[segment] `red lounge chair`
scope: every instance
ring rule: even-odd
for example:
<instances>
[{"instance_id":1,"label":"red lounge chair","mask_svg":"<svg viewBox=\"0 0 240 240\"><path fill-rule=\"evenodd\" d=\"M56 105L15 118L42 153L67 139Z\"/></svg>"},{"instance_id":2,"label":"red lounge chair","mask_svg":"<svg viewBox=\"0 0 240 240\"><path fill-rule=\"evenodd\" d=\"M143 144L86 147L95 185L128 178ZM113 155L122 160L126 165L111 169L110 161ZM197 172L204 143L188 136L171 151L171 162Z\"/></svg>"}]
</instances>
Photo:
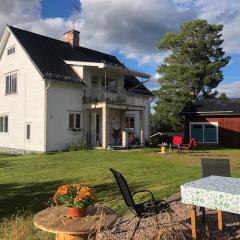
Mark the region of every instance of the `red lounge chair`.
<instances>
[{"instance_id":1,"label":"red lounge chair","mask_svg":"<svg viewBox=\"0 0 240 240\"><path fill-rule=\"evenodd\" d=\"M197 146L197 142L196 138L192 138L188 144L184 144L180 145L179 150L181 152L183 152L185 150L191 151L193 148Z\"/></svg>"}]
</instances>

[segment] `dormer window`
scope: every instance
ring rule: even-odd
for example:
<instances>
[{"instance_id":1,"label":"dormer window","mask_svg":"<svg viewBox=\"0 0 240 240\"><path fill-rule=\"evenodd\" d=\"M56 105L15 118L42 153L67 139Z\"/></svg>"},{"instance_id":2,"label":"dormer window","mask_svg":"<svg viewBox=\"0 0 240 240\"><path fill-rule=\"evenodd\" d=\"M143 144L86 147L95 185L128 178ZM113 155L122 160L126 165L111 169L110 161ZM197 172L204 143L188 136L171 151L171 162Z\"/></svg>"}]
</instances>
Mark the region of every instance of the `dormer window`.
<instances>
[{"instance_id":1,"label":"dormer window","mask_svg":"<svg viewBox=\"0 0 240 240\"><path fill-rule=\"evenodd\" d=\"M5 90L6 95L13 94L17 93L17 73L15 73L17 72L6 75L6 92Z\"/></svg>"},{"instance_id":2,"label":"dormer window","mask_svg":"<svg viewBox=\"0 0 240 240\"><path fill-rule=\"evenodd\" d=\"M7 49L7 54L8 56L14 54L15 52L15 45L10 47Z\"/></svg>"}]
</instances>

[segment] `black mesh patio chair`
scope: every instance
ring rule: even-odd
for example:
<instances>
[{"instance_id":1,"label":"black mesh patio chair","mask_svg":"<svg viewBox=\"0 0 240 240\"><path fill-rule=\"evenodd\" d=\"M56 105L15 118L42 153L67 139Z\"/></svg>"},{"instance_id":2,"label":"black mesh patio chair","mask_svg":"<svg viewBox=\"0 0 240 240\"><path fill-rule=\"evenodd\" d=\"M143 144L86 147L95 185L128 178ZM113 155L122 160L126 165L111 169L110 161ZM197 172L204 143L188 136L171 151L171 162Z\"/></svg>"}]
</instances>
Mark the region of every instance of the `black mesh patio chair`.
<instances>
[{"instance_id":1,"label":"black mesh patio chair","mask_svg":"<svg viewBox=\"0 0 240 240\"><path fill-rule=\"evenodd\" d=\"M139 224L142 218L153 216L158 214L162 212L166 212L170 213L171 212L170 205L165 201L161 200L159 201L155 200L153 195L151 191L147 190L136 191L132 193L131 193L126 180L125 179L122 174L117 171L113 169L110 169L110 170L115 178L123 198L125 202L126 206L121 215L120 216L118 223L116 225L115 230L117 230L119 225L120 225L125 214L127 210L130 210L135 216L139 218L139 220L138 224ZM133 196L139 193L144 193L144 192L148 193L150 195L151 199L148 201L136 204L133 198Z\"/></svg>"},{"instance_id":2,"label":"black mesh patio chair","mask_svg":"<svg viewBox=\"0 0 240 240\"><path fill-rule=\"evenodd\" d=\"M212 175L216 176L231 177L230 166L229 159L219 159L205 158L201 158L202 172L202 176L205 177L212 176ZM201 207L200 206L200 210L202 213L202 223L204 226L206 221L205 218L205 208Z\"/></svg>"},{"instance_id":3,"label":"black mesh patio chair","mask_svg":"<svg viewBox=\"0 0 240 240\"><path fill-rule=\"evenodd\" d=\"M215 159L207 158L203 158L201 159L202 171L202 175L203 177L207 177L213 175L218 176L231 177L230 166L229 159Z\"/></svg>"}]
</instances>

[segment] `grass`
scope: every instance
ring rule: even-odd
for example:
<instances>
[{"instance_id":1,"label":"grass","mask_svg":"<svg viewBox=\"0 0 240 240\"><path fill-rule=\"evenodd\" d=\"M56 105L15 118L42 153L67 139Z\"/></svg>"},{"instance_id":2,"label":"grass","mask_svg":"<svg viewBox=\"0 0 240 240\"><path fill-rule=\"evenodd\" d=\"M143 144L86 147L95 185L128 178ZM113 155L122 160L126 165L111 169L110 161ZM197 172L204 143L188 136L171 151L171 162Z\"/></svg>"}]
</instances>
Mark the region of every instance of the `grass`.
<instances>
[{"instance_id":1,"label":"grass","mask_svg":"<svg viewBox=\"0 0 240 240\"><path fill-rule=\"evenodd\" d=\"M20 212L30 212L33 214L47 207L48 203L54 192L59 185L71 183L80 181L94 186L97 194L98 202L106 204L118 212L123 208L124 204L111 174L108 168L113 168L118 170L124 174L130 185L132 191L143 189L147 189L152 190L157 199L167 197L174 193L179 191L179 186L184 183L201 177L200 162L200 158L205 156L212 157L229 158L231 162L232 172L232 176L240 176L240 150L215 148L211 150L204 148L192 154L186 153L181 154L172 152L164 155L158 153L156 149L146 149L135 151L122 152L116 151L92 151L70 152L42 155L16 156L0 155L0 218L5 218L1 225L0 235L0 239L4 239L1 235L5 230L7 225L11 225L15 220L10 220L12 216ZM26 215L21 218L27 224L32 216ZM144 196L138 195L136 201L143 200ZM29 240L37 237L31 232ZM44 237L35 239L52 239Z\"/></svg>"}]
</instances>

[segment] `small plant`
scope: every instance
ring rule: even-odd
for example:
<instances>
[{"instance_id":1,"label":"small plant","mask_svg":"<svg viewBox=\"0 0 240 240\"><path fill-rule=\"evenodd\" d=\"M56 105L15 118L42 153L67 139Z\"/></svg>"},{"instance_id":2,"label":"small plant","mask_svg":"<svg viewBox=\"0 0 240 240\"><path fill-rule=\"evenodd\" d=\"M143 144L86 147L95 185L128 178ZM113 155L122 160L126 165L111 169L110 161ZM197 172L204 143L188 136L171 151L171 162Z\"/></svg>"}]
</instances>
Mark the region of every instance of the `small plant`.
<instances>
[{"instance_id":1,"label":"small plant","mask_svg":"<svg viewBox=\"0 0 240 240\"><path fill-rule=\"evenodd\" d=\"M72 143L68 148L68 151L77 151L86 150L90 149L88 145L85 143L81 141L80 141L76 143Z\"/></svg>"},{"instance_id":2,"label":"small plant","mask_svg":"<svg viewBox=\"0 0 240 240\"><path fill-rule=\"evenodd\" d=\"M94 205L95 199L95 193L94 189L87 186L83 186L82 184L78 183L75 184L67 185L60 186L57 191L53 198L53 201L57 204L62 204L66 206L66 207L75 208L79 208L79 209Z\"/></svg>"}]
</instances>

